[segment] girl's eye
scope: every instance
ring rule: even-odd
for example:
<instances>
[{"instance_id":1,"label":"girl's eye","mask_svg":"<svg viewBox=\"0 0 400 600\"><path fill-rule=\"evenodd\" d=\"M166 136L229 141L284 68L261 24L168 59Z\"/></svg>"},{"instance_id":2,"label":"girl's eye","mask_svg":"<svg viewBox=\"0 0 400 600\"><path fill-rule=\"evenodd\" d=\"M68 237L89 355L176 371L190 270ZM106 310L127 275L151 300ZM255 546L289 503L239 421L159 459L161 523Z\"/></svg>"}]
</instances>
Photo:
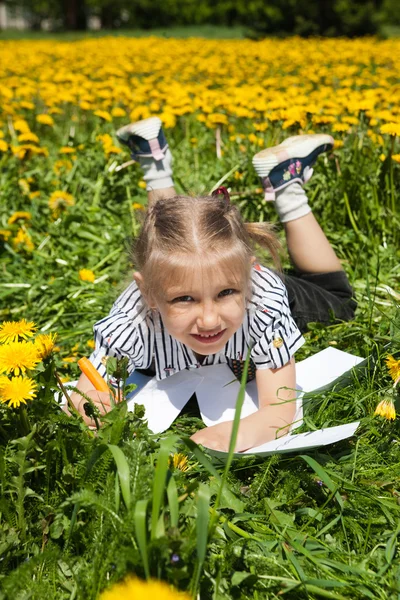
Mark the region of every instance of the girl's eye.
<instances>
[{"instance_id":1,"label":"girl's eye","mask_svg":"<svg viewBox=\"0 0 400 600\"><path fill-rule=\"evenodd\" d=\"M232 289L226 289L222 291L221 291L219 295L220 296L224 297L227 296L232 295L236 293L236 290Z\"/></svg>"},{"instance_id":2,"label":"girl's eye","mask_svg":"<svg viewBox=\"0 0 400 600\"><path fill-rule=\"evenodd\" d=\"M172 303L188 302L192 299L191 296L181 296L183 297L178 297L172 300Z\"/></svg>"}]
</instances>

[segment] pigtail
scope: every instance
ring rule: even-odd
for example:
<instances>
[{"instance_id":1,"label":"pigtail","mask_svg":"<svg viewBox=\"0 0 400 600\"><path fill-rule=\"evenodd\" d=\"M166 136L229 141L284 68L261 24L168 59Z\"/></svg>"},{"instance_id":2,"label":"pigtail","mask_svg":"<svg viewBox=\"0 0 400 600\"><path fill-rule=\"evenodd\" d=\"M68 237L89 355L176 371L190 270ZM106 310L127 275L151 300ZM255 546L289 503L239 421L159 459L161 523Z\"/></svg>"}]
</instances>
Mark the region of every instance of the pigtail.
<instances>
[{"instance_id":1,"label":"pigtail","mask_svg":"<svg viewBox=\"0 0 400 600\"><path fill-rule=\"evenodd\" d=\"M280 257L281 245L275 233L273 225L269 223L260 222L256 223L243 223L248 235L253 242L266 249L267 249L271 256L275 267L278 271L282 270Z\"/></svg>"}]
</instances>

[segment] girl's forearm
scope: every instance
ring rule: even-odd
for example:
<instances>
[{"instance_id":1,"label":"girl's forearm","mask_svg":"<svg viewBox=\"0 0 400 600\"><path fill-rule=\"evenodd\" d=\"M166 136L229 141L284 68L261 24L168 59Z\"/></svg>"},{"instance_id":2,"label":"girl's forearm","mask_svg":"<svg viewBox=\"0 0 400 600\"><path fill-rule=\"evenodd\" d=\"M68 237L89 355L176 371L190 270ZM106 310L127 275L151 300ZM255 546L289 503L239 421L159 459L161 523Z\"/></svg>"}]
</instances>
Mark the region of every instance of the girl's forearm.
<instances>
[{"instance_id":1,"label":"girl's forearm","mask_svg":"<svg viewBox=\"0 0 400 600\"><path fill-rule=\"evenodd\" d=\"M242 419L239 428L238 445L240 446L239 451L249 449L278 438L289 433L289 428L294 419L296 407L295 399L289 402L273 404L268 405L261 408L255 413Z\"/></svg>"}]
</instances>

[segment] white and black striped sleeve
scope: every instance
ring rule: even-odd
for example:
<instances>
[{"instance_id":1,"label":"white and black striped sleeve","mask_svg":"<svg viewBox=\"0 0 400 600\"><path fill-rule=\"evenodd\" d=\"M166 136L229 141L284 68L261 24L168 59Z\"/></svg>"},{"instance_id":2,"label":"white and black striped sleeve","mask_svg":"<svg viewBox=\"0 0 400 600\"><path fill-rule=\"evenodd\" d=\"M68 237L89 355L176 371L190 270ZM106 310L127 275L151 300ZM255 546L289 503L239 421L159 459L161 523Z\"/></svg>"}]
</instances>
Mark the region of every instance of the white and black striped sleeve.
<instances>
[{"instance_id":1,"label":"white and black striped sleeve","mask_svg":"<svg viewBox=\"0 0 400 600\"><path fill-rule=\"evenodd\" d=\"M141 295L136 283L134 282L119 296L108 315L94 325L95 349L89 359L104 378L106 369L102 359L108 356L119 358L128 357L128 373L134 372L135 365L143 365L145 338L140 328L146 308L143 304Z\"/></svg>"},{"instance_id":2,"label":"white and black striped sleeve","mask_svg":"<svg viewBox=\"0 0 400 600\"><path fill-rule=\"evenodd\" d=\"M258 300L258 306L253 315L251 326L252 336L255 342L251 352L251 357L257 369L280 368L289 362L296 351L303 345L305 341L292 316L289 306L286 288L280 280L274 278L277 283L273 290L273 301L271 302L270 294L266 293L262 300ZM279 302L276 300L280 295Z\"/></svg>"}]
</instances>

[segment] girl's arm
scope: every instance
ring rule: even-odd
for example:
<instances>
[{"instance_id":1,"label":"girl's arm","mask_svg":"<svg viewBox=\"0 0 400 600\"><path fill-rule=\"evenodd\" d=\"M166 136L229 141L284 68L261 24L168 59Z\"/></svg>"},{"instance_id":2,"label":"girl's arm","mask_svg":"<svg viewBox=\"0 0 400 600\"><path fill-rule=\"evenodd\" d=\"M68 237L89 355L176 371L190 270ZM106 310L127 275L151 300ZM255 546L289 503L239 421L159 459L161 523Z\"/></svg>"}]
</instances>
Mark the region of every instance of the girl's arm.
<instances>
[{"instance_id":1,"label":"girl's arm","mask_svg":"<svg viewBox=\"0 0 400 600\"><path fill-rule=\"evenodd\" d=\"M290 362L278 369L256 370L256 376L259 404L259 411L241 420L235 450L239 452L252 448L287 434L295 415L296 406L295 375L295 362L293 357ZM232 427L232 420L196 432L192 437L195 442L216 450L228 451L229 443Z\"/></svg>"}]
</instances>

